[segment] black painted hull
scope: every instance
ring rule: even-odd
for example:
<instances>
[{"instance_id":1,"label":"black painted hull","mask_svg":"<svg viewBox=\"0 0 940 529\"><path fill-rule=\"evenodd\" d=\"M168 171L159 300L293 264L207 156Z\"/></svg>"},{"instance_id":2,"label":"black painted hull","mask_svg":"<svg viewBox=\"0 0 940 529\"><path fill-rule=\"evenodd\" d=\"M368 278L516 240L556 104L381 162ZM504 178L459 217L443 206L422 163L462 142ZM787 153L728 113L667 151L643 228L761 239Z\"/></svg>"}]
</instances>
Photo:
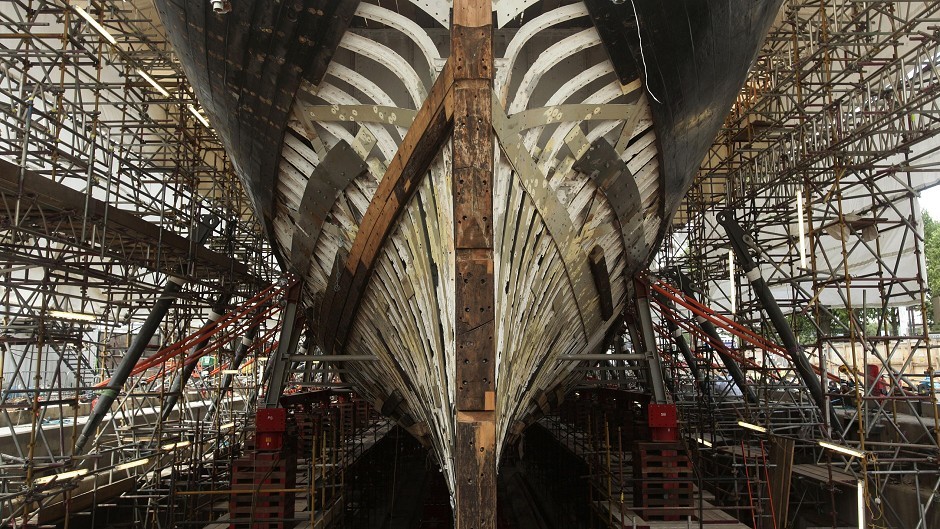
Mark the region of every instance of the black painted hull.
<instances>
[{"instance_id":1,"label":"black painted hull","mask_svg":"<svg viewBox=\"0 0 940 529\"><path fill-rule=\"evenodd\" d=\"M495 159L496 305L499 360L495 382L499 441L504 444L560 399L577 379L576 364L561 357L603 350L619 315L632 300L632 277L648 263L737 93L781 1L637 1L639 35L632 5L590 0L522 18L530 24L512 31L494 30L504 65L497 64L497 112L508 116L494 123L502 148ZM212 14L208 1L156 0L168 34L199 97L230 156L283 265L305 279L305 303L328 319L331 278L351 246L374 191L446 55L438 30L424 31L436 15L410 8L420 25L384 8L355 2L236 0L229 15ZM332 340L324 346L334 354L376 355L376 362L346 362L346 378L381 409L433 446L445 468L453 453L453 396L460 381L454 380L452 218L447 145L387 239L355 320L342 332L350 336L337 351ZM587 259L599 251L601 263Z\"/></svg>"}]
</instances>

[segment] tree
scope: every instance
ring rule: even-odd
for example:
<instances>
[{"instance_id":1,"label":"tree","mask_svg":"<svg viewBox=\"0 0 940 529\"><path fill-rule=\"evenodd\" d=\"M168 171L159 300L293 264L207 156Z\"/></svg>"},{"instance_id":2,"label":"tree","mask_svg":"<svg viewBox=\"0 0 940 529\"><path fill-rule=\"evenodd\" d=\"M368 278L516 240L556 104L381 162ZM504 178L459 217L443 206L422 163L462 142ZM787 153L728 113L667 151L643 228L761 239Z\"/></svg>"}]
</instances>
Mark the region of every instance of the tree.
<instances>
[{"instance_id":1,"label":"tree","mask_svg":"<svg viewBox=\"0 0 940 529\"><path fill-rule=\"evenodd\" d=\"M932 219L928 213L924 210L924 257L927 261L927 323L931 329L936 328L937 323L934 318L933 303L934 296L940 295L940 222Z\"/></svg>"},{"instance_id":2,"label":"tree","mask_svg":"<svg viewBox=\"0 0 940 529\"><path fill-rule=\"evenodd\" d=\"M923 214L924 230L924 249L927 268L927 282L930 295L930 298L940 295L940 221L932 219L928 213L924 210ZM928 304L928 314L932 317L932 304Z\"/></svg>"}]
</instances>

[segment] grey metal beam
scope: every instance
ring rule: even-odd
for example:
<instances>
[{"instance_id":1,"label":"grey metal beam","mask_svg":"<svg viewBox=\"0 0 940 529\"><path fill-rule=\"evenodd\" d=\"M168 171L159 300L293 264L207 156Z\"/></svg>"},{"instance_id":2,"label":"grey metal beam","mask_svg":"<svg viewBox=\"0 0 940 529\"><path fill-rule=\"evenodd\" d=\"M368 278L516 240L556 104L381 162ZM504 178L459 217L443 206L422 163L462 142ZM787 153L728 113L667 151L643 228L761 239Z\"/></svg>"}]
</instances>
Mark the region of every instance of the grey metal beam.
<instances>
[{"instance_id":1,"label":"grey metal beam","mask_svg":"<svg viewBox=\"0 0 940 529\"><path fill-rule=\"evenodd\" d=\"M643 354L617 353L599 353L595 354L564 354L558 356L558 361L616 361L629 360L640 361L644 361L647 359L647 355Z\"/></svg>"},{"instance_id":2,"label":"grey metal beam","mask_svg":"<svg viewBox=\"0 0 940 529\"><path fill-rule=\"evenodd\" d=\"M242 338L234 354L233 359L229 367L230 371L239 369L255 339L258 329L257 323L250 327ZM224 375L220 385L219 391L206 413L205 422L211 422L214 418L216 412L222 400L231 388L234 381L234 375L229 373Z\"/></svg>"},{"instance_id":3,"label":"grey metal beam","mask_svg":"<svg viewBox=\"0 0 940 529\"><path fill-rule=\"evenodd\" d=\"M373 361L377 361L379 357L372 355L324 355L298 354L289 356L291 361L320 362L350 362Z\"/></svg>"},{"instance_id":4,"label":"grey metal beam","mask_svg":"<svg viewBox=\"0 0 940 529\"><path fill-rule=\"evenodd\" d=\"M73 455L81 455L88 440L93 436L117 397L143 353L150 340L158 328L169 309L179 294L185 281L171 276L151 311L111 378L107 386L100 394L98 400L73 448ZM196 245L201 246L220 220L212 216L204 216L196 231Z\"/></svg>"},{"instance_id":5,"label":"grey metal beam","mask_svg":"<svg viewBox=\"0 0 940 529\"><path fill-rule=\"evenodd\" d=\"M694 379L704 393L704 389L700 386L705 382L703 376L695 358L682 332L675 323L667 320L667 326L672 336L678 350L685 360Z\"/></svg>"},{"instance_id":6,"label":"grey metal beam","mask_svg":"<svg viewBox=\"0 0 940 529\"><path fill-rule=\"evenodd\" d=\"M718 355L735 384L750 403L757 404L759 400L757 394L748 382L744 372L733 357L721 346L711 347ZM696 295L691 285L691 280L681 270L673 269L672 271L675 275L675 279L681 291L690 298L695 299ZM722 340L713 324L703 317L697 316L696 321L702 331L716 343L723 344Z\"/></svg>"},{"instance_id":7,"label":"grey metal beam","mask_svg":"<svg viewBox=\"0 0 940 529\"><path fill-rule=\"evenodd\" d=\"M768 316L787 352L798 374L820 411L822 417L828 416L831 423L838 431L842 432L842 420L829 405L821 382L803 351L797 339L767 284L761 275L760 270L748 248L756 243L741 227L727 209L719 213L717 219L725 230L737 259L762 307Z\"/></svg>"},{"instance_id":8,"label":"grey metal beam","mask_svg":"<svg viewBox=\"0 0 940 529\"><path fill-rule=\"evenodd\" d=\"M290 289L287 299L287 305L282 314L282 323L277 350L269 362L266 372L268 375L264 405L269 408L276 407L290 372L292 352L296 351L301 334L302 325L298 325L297 316L300 293L300 283Z\"/></svg>"},{"instance_id":9,"label":"grey metal beam","mask_svg":"<svg viewBox=\"0 0 940 529\"><path fill-rule=\"evenodd\" d=\"M625 327L629 336L634 351L643 349L643 343L636 321L626 321ZM644 387L650 387L650 378L648 370L640 368L643 367L636 361L625 360L632 368L637 377Z\"/></svg>"},{"instance_id":10,"label":"grey metal beam","mask_svg":"<svg viewBox=\"0 0 940 529\"><path fill-rule=\"evenodd\" d=\"M646 287L638 284L636 302L638 321L645 351L645 355L649 368L649 385L653 395L653 402L660 404L667 404L666 391L666 376L661 365L661 359L656 349L656 338L652 323L652 318L647 291Z\"/></svg>"},{"instance_id":11,"label":"grey metal beam","mask_svg":"<svg viewBox=\"0 0 940 529\"><path fill-rule=\"evenodd\" d=\"M166 421L170 416L179 400L186 385L189 381L193 373L198 365L198 361L194 361L188 364L186 362L190 355L195 356L210 343L211 337L211 333L199 341L193 349L191 353L184 354L184 364L181 370L176 373L174 377L168 394L163 406L163 411L161 417L161 421ZM219 297L201 330L205 329L212 325L222 317L225 307L229 302L231 298L231 294L227 293L223 293Z\"/></svg>"},{"instance_id":12,"label":"grey metal beam","mask_svg":"<svg viewBox=\"0 0 940 529\"><path fill-rule=\"evenodd\" d=\"M753 387L749 384L745 375L740 366L734 358L730 356L723 346L712 347L718 355L735 384L750 403L755 404L759 403L759 398ZM714 324L699 315L696 320L703 332L711 338L716 343L722 344L723 342Z\"/></svg>"}]
</instances>

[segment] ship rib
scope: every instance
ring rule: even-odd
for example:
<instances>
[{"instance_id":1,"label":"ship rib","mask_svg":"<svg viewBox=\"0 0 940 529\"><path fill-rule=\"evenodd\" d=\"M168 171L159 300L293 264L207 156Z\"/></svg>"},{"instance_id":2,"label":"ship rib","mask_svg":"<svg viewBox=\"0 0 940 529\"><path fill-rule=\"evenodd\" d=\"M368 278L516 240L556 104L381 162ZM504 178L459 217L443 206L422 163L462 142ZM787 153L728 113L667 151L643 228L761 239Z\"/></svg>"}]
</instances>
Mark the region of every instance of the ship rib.
<instances>
[{"instance_id":1,"label":"ship rib","mask_svg":"<svg viewBox=\"0 0 940 529\"><path fill-rule=\"evenodd\" d=\"M473 152L465 129L458 149L452 148L454 66L449 51L450 4L443 0L410 0L436 22L426 28L385 6L341 0L299 0L292 3L240 0L228 16L213 15L205 1L157 0L158 9L197 93L228 151L283 265L303 278L303 302L313 313L322 353L375 357L376 361L346 363L345 381L435 451L452 491L457 488L453 459L467 447L455 445L462 424L457 359L457 258L455 220L453 156L492 161L492 221L495 379L481 382L494 390L496 453L560 400L578 379L578 363L560 358L600 351L633 296L633 275L645 267L725 110L733 99L761 33L779 3L682 1L697 17L696 24L672 21L669 8L652 1L620 6L601 0L558 4L533 0L498 3L495 32L488 24L488 12L472 12L470 30L483 30L495 43L495 71L471 80L491 94L493 152ZM652 65L655 78L639 78ZM472 41L456 39L458 51ZM730 34L745 39L731 46Z\"/></svg>"}]
</instances>

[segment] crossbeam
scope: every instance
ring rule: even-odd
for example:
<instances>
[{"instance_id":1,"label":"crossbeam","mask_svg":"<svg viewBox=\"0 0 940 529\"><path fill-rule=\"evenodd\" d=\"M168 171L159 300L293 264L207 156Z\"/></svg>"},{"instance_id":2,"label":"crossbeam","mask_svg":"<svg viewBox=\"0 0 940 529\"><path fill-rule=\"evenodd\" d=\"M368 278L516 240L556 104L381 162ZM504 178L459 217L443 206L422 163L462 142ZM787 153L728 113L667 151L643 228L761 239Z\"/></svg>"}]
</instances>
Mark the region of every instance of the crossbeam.
<instances>
[{"instance_id":1,"label":"crossbeam","mask_svg":"<svg viewBox=\"0 0 940 529\"><path fill-rule=\"evenodd\" d=\"M90 222L106 222L107 226L140 244L153 245L158 241L163 253L163 266L174 264L167 258L169 254L184 264L191 258L196 266L216 270L230 270L237 278L254 283L259 282L246 265L225 255L195 244L189 239L145 220L140 217L31 171L4 160L0 160L0 203L4 203L5 211L15 211L15 201L20 200L23 214L29 214L28 205L38 206L45 216L53 212L82 216ZM157 252L151 252L149 267L156 269ZM126 245L116 249L106 248L122 255L127 252Z\"/></svg>"},{"instance_id":2,"label":"crossbeam","mask_svg":"<svg viewBox=\"0 0 940 529\"><path fill-rule=\"evenodd\" d=\"M366 211L348 256L340 260L331 278L322 303L318 338L324 353L328 355L342 353L350 330L384 244L447 138L453 123L453 64L448 60L401 143L398 151L388 167Z\"/></svg>"}]
</instances>

